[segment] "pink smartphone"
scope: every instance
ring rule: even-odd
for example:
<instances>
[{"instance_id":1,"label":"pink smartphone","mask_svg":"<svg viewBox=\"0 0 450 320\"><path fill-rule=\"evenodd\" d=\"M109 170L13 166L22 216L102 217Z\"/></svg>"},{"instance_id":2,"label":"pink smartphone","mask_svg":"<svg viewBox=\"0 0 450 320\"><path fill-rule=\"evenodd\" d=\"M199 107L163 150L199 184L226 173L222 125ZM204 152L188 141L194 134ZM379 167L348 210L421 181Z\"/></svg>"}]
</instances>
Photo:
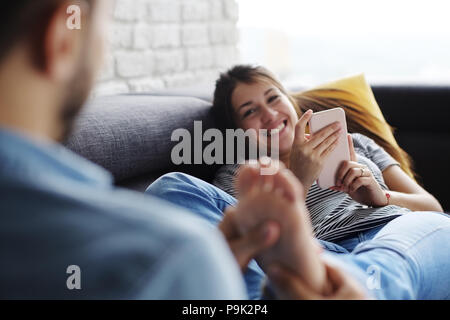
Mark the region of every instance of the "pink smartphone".
<instances>
[{"instance_id":1,"label":"pink smartphone","mask_svg":"<svg viewBox=\"0 0 450 320\"><path fill-rule=\"evenodd\" d=\"M310 133L312 134L316 133L323 128L335 122L340 122L342 130L339 139L338 144L325 161L324 166L317 180L317 183L320 188L325 189L335 186L337 172L342 162L346 160L350 161L350 154L347 136L347 127L345 115L345 111L341 108L334 108L332 109L313 113L309 123Z\"/></svg>"}]
</instances>

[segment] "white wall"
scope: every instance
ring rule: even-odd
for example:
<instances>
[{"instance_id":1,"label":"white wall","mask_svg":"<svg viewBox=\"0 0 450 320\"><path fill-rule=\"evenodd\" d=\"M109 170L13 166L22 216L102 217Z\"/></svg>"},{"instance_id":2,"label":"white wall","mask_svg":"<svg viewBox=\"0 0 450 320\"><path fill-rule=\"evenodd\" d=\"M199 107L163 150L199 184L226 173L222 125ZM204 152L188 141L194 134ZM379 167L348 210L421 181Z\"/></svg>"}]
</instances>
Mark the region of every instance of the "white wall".
<instances>
[{"instance_id":1,"label":"white wall","mask_svg":"<svg viewBox=\"0 0 450 320\"><path fill-rule=\"evenodd\" d=\"M114 13L114 22L111 29L109 53L106 58L104 68L93 95L103 95L132 92L143 92L155 89L183 86L189 86L204 82L214 81L220 72L238 61L238 32L237 28L238 12L238 6L235 0L116 0L116 5Z\"/></svg>"}]
</instances>

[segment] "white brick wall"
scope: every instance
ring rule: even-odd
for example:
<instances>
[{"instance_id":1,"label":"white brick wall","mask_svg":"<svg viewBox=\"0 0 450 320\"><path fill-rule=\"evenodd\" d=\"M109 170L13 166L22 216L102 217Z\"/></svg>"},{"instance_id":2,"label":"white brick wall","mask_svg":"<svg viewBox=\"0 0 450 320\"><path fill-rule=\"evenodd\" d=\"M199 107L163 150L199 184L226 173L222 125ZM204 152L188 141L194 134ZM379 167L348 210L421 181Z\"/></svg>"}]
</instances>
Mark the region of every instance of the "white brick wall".
<instances>
[{"instance_id":1,"label":"white brick wall","mask_svg":"<svg viewBox=\"0 0 450 320\"><path fill-rule=\"evenodd\" d=\"M235 0L116 0L116 5L114 13L114 21L110 31L110 48L105 60L104 66L93 95L104 95L131 92L142 92L172 87L193 85L203 82L214 81L219 72L238 62L238 34L236 25L238 17L238 6Z\"/></svg>"}]
</instances>

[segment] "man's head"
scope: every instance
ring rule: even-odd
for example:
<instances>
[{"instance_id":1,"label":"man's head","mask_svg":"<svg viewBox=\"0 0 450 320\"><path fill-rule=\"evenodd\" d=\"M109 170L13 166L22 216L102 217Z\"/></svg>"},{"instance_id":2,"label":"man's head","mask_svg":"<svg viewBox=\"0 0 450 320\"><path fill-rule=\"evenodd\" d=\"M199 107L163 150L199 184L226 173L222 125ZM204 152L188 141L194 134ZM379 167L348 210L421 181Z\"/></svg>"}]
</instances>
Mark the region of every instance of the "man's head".
<instances>
[{"instance_id":1,"label":"man's head","mask_svg":"<svg viewBox=\"0 0 450 320\"><path fill-rule=\"evenodd\" d=\"M75 117L88 96L96 74L101 64L105 43L105 37L110 4L111 0L10 0L0 2L0 126L9 127L32 135L59 140L64 139L68 132Z\"/></svg>"}]
</instances>

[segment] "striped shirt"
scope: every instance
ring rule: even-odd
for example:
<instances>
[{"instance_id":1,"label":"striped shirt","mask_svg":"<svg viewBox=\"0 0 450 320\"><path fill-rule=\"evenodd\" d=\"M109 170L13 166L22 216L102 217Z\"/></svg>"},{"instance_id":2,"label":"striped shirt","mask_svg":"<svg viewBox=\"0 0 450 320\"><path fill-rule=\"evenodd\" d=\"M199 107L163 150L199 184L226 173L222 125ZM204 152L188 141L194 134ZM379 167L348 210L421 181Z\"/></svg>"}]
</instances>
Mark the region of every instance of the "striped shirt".
<instances>
[{"instance_id":1,"label":"striped shirt","mask_svg":"<svg viewBox=\"0 0 450 320\"><path fill-rule=\"evenodd\" d=\"M370 229L386 223L395 218L406 213L411 212L409 209L392 205L376 208L367 206L359 203L354 200L347 194L343 192L319 188L316 182L311 187L306 198L306 205L308 209L316 238L328 241L336 241L355 234L356 233ZM376 180L384 190L388 190L383 178L382 171L393 165L400 165L383 148L378 145L371 139L361 134L352 134L355 151L358 157L358 162L368 167ZM224 165L218 171L213 181L213 184L233 196L236 196L236 191L234 187L234 182L239 165L235 164L233 165Z\"/></svg>"}]
</instances>

